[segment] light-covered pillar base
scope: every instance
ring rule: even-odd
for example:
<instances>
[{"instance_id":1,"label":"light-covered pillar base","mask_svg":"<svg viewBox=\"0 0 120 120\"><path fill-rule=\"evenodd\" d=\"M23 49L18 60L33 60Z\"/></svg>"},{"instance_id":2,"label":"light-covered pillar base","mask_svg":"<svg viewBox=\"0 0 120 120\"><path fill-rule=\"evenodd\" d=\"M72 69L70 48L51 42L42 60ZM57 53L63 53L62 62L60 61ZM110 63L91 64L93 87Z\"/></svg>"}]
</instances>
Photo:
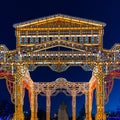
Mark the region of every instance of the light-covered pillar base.
<instances>
[{"instance_id":1,"label":"light-covered pillar base","mask_svg":"<svg viewBox=\"0 0 120 120\"><path fill-rule=\"evenodd\" d=\"M106 120L106 114L105 113L101 111L102 112L97 112L95 119L96 120Z\"/></svg>"},{"instance_id":2,"label":"light-covered pillar base","mask_svg":"<svg viewBox=\"0 0 120 120\"><path fill-rule=\"evenodd\" d=\"M13 120L24 120L24 114L22 113L14 113L13 118Z\"/></svg>"}]
</instances>

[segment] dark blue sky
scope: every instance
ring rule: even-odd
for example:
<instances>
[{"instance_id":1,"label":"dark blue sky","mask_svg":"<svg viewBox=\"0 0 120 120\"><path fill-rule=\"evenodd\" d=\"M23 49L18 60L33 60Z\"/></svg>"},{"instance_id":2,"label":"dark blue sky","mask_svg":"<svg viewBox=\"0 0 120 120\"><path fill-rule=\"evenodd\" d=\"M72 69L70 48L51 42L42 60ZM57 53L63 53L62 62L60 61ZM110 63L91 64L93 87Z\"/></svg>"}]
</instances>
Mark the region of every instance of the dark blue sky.
<instances>
[{"instance_id":1,"label":"dark blue sky","mask_svg":"<svg viewBox=\"0 0 120 120\"><path fill-rule=\"evenodd\" d=\"M15 23L22 22L24 21L42 17L59 13L78 17L95 20L103 22L105 22L107 25L104 32L105 32L103 41L104 45L103 44L104 48L109 49L116 43L120 43L120 12L120 1L118 0L2 0L0 3L0 43L2 44L6 44L6 46L10 49L15 49L16 45L15 32L13 27L11 26ZM35 82L36 81L52 81L59 77L64 77L70 81L88 81L90 78L91 73L89 74L78 67L76 69L75 67L71 68L64 72L59 74L50 70L51 69L44 67L46 68L40 68L33 72L31 75ZM120 83L117 79L114 84L114 88L110 96L110 100L108 104L106 106L106 110L110 110L115 111L118 105L119 107L120 105L120 97L119 93L120 93L119 87ZM52 99L53 100L58 100L58 102L52 102L53 107L52 108L52 112L56 111L58 107L61 100L65 100L69 106L71 99L68 99L65 95L61 94L63 95L57 95L60 96ZM1 90L0 95L1 95L0 99L8 99L8 92L7 94L6 89L6 88L2 86L6 83L1 81L0 84L0 92ZM77 98L77 111L79 111L81 107L84 103L84 97L80 97L82 98ZM41 108L45 106L41 104L44 99L45 98L40 98L43 99L41 102L39 99L39 104ZM94 106L94 111L95 109L95 104Z\"/></svg>"}]
</instances>

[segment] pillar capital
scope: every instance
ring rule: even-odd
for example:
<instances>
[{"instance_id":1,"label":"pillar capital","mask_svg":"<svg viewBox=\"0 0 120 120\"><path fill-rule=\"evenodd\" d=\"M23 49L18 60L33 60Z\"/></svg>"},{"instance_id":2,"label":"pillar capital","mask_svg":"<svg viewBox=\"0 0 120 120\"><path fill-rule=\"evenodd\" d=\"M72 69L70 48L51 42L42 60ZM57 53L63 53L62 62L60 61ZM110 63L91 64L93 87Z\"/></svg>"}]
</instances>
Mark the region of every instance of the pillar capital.
<instances>
[{"instance_id":1,"label":"pillar capital","mask_svg":"<svg viewBox=\"0 0 120 120\"><path fill-rule=\"evenodd\" d=\"M102 65L98 65L94 67L93 73L95 77L101 79L99 78L103 79L104 77L104 73L102 67Z\"/></svg>"},{"instance_id":2,"label":"pillar capital","mask_svg":"<svg viewBox=\"0 0 120 120\"><path fill-rule=\"evenodd\" d=\"M71 93L72 98L73 97L76 97L77 95L76 91L74 89Z\"/></svg>"}]
</instances>

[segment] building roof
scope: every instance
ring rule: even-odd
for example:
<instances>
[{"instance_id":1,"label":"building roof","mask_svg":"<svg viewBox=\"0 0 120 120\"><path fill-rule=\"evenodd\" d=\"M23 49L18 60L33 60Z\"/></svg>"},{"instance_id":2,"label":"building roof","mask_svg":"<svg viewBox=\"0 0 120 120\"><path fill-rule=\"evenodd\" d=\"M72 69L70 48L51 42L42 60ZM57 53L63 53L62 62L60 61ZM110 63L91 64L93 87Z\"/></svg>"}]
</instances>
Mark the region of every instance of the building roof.
<instances>
[{"instance_id":1,"label":"building roof","mask_svg":"<svg viewBox=\"0 0 120 120\"><path fill-rule=\"evenodd\" d=\"M50 19L63 18L69 19L74 21L75 20L79 22L82 22L80 21L91 24L98 26L103 26L103 27L107 25L103 22L96 21L82 18L70 16L62 14L54 14L56 15L46 16L48 17L43 17L36 19L23 22L18 23L13 25L14 29L15 28L23 27L28 25L37 23L41 21L46 21Z\"/></svg>"}]
</instances>

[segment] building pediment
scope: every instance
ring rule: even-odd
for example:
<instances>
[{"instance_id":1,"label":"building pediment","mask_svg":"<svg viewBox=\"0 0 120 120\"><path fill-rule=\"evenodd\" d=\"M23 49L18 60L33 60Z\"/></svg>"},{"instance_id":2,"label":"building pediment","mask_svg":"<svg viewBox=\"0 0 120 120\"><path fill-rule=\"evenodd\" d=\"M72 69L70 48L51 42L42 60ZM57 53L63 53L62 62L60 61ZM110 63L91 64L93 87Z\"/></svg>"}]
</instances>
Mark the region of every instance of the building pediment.
<instances>
[{"instance_id":1,"label":"building pediment","mask_svg":"<svg viewBox=\"0 0 120 120\"><path fill-rule=\"evenodd\" d=\"M16 24L14 24L14 27L17 28L62 28L66 27L64 28L70 27L68 28L73 27L80 27L78 28L83 27L104 27L105 25L105 23L100 22L86 19L73 17L59 14L57 15L56 15L45 17L38 19L28 21Z\"/></svg>"}]
</instances>

